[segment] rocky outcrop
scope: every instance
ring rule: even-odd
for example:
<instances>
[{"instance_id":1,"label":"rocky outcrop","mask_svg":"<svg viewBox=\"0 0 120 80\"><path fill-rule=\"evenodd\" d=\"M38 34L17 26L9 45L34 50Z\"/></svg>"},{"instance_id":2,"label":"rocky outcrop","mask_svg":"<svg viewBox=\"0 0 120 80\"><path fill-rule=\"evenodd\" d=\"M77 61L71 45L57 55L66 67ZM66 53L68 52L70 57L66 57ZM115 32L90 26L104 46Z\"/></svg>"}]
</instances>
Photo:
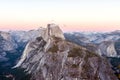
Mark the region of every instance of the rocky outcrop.
<instances>
[{"instance_id":1,"label":"rocky outcrop","mask_svg":"<svg viewBox=\"0 0 120 80\"><path fill-rule=\"evenodd\" d=\"M62 32L58 26L54 24L48 24L47 29L44 29L42 34L40 34L41 36L36 38L35 40L29 42L26 47L22 56L20 60L16 66L13 68L20 67L26 69L27 72L31 74L31 80L117 80L116 76L114 75L112 70L111 70L110 66L107 61L107 60L100 56L95 53L88 51L87 49L70 42L66 41L64 37Z\"/></svg>"},{"instance_id":2,"label":"rocky outcrop","mask_svg":"<svg viewBox=\"0 0 120 80\"><path fill-rule=\"evenodd\" d=\"M64 40L65 38L62 31L61 30L58 25L54 24L48 24L46 29L42 30L44 31L40 33L42 34L38 35L40 36L46 41L48 41L51 37L55 37L60 38Z\"/></svg>"},{"instance_id":3,"label":"rocky outcrop","mask_svg":"<svg viewBox=\"0 0 120 80\"><path fill-rule=\"evenodd\" d=\"M99 48L101 52L101 53L103 56L112 57L117 57L117 53L115 49L114 42L110 41L105 41L101 43L100 42Z\"/></svg>"},{"instance_id":4,"label":"rocky outcrop","mask_svg":"<svg viewBox=\"0 0 120 80\"><path fill-rule=\"evenodd\" d=\"M57 38L56 37L64 40L65 39L63 33L59 27L58 25L52 24L48 24L46 30L45 28L41 29L41 31L39 35L41 37L37 37L35 41L30 42L26 45L26 49L24 50L23 55L21 59L17 65L15 66L17 67L24 61L27 55L28 52L29 54L29 48L28 50L29 46L29 45L34 44L36 42L42 41L41 40L42 38L44 42L40 42L43 44L46 43L46 46L44 48L45 52L50 46L51 42L53 38ZM36 45L40 45L40 43L37 43L39 44L34 45L34 47L38 47ZM32 48L33 48L33 47L32 46ZM31 52L31 49L30 50Z\"/></svg>"}]
</instances>

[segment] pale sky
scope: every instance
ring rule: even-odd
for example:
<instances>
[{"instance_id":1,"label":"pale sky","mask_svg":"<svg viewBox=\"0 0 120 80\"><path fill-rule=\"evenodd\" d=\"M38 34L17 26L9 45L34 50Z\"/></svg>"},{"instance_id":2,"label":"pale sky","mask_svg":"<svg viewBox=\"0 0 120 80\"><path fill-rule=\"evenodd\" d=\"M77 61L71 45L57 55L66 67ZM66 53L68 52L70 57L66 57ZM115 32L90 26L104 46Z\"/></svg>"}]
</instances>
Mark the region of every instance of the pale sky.
<instances>
[{"instance_id":1,"label":"pale sky","mask_svg":"<svg viewBox=\"0 0 120 80\"><path fill-rule=\"evenodd\" d=\"M47 24L52 22L57 24L61 26L61 28L65 31L107 31L120 30L120 0L0 0L0 30L25 30L36 29L40 27L41 26L46 26Z\"/></svg>"}]
</instances>

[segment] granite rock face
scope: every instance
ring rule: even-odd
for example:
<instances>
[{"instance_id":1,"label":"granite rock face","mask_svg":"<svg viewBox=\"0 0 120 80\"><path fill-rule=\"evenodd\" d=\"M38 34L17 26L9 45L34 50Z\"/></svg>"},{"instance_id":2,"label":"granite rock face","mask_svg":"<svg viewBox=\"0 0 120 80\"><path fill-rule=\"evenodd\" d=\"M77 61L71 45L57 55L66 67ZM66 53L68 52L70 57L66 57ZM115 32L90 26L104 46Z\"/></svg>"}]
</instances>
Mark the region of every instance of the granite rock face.
<instances>
[{"instance_id":1,"label":"granite rock face","mask_svg":"<svg viewBox=\"0 0 120 80\"><path fill-rule=\"evenodd\" d=\"M18 67L23 68L29 73L31 74L31 80L117 80L116 76L113 73L112 69L111 69L109 64L107 61L107 60L100 56L95 53L88 51L87 49L70 42L66 41L63 34L61 30L57 25L53 24L48 24L47 28L43 29L42 35L41 33L39 38L38 36L34 41L30 41L27 45L21 58L17 65L14 68Z\"/></svg>"},{"instance_id":2,"label":"granite rock face","mask_svg":"<svg viewBox=\"0 0 120 80\"><path fill-rule=\"evenodd\" d=\"M101 50L101 55L104 55L108 57L117 57L117 52L116 52L114 44L116 44L114 42L110 41L106 41L102 42L99 46L100 52Z\"/></svg>"}]
</instances>

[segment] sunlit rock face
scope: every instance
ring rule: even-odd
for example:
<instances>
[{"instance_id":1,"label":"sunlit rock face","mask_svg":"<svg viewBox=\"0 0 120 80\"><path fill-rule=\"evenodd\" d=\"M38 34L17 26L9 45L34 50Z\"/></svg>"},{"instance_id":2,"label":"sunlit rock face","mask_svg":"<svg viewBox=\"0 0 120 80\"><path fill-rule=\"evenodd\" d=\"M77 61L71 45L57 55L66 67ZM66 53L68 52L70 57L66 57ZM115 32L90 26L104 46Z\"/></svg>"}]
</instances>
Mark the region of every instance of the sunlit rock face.
<instances>
[{"instance_id":1,"label":"sunlit rock face","mask_svg":"<svg viewBox=\"0 0 120 80\"><path fill-rule=\"evenodd\" d=\"M48 24L47 28L43 29L43 31L39 36L41 37L38 37L34 40L30 41L27 45L21 58L17 65L14 68L18 67L26 69L27 72L31 74L31 80L117 80L116 76L113 73L107 60L100 56L95 53L88 51L87 49L70 42L66 41L63 34L61 30L58 25L52 24Z\"/></svg>"},{"instance_id":2,"label":"sunlit rock face","mask_svg":"<svg viewBox=\"0 0 120 80\"><path fill-rule=\"evenodd\" d=\"M99 46L100 50L102 54L103 55L109 57L117 57L117 53L115 49L115 45L114 42L110 41L106 41L102 42Z\"/></svg>"},{"instance_id":3,"label":"sunlit rock face","mask_svg":"<svg viewBox=\"0 0 120 80\"><path fill-rule=\"evenodd\" d=\"M43 30L43 32L41 32L40 36L46 41L50 39L51 37L55 37L60 38L64 40L65 38L62 31L59 27L58 25L54 24L48 24L46 29Z\"/></svg>"}]
</instances>

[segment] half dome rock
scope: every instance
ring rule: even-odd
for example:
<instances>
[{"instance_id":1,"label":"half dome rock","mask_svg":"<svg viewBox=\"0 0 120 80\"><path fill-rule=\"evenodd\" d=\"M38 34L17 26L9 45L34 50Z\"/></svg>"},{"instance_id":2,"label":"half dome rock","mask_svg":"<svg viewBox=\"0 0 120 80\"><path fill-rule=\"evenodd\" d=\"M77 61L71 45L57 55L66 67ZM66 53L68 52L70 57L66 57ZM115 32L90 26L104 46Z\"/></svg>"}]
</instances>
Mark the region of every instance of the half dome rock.
<instances>
[{"instance_id":1,"label":"half dome rock","mask_svg":"<svg viewBox=\"0 0 120 80\"><path fill-rule=\"evenodd\" d=\"M36 38L37 39L28 43L20 60L16 66L14 67L17 67L24 68L27 72L31 74L31 80L117 80L116 76L113 73L112 69L111 69L109 64L107 61L107 60L100 56L95 53L88 51L87 49L70 42L66 41L64 37L62 32L58 26L54 24L48 24L48 27L45 29L44 30L40 37Z\"/></svg>"},{"instance_id":2,"label":"half dome rock","mask_svg":"<svg viewBox=\"0 0 120 80\"><path fill-rule=\"evenodd\" d=\"M51 23L53 24L49 24L48 23L47 28L41 28L42 31L41 32L39 36L40 36L46 41L47 41L51 38L56 37L64 40L65 39L64 35L62 31L59 27L58 25Z\"/></svg>"},{"instance_id":3,"label":"half dome rock","mask_svg":"<svg viewBox=\"0 0 120 80\"><path fill-rule=\"evenodd\" d=\"M60 38L64 40L65 38L62 31L59 27L58 25L52 24L48 24L47 29L48 36L50 37L54 36L55 37Z\"/></svg>"}]
</instances>

